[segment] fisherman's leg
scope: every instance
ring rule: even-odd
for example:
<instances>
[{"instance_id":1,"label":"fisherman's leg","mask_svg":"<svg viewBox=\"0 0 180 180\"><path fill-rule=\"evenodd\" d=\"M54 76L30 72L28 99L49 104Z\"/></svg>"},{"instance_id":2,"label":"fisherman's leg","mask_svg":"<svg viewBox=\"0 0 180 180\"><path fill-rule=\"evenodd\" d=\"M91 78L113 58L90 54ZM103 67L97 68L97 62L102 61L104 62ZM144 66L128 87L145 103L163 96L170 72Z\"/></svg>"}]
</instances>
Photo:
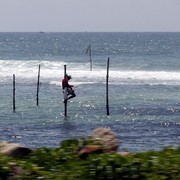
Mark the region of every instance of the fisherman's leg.
<instances>
[{"instance_id":1,"label":"fisherman's leg","mask_svg":"<svg viewBox=\"0 0 180 180\"><path fill-rule=\"evenodd\" d=\"M62 102L66 103L69 98L68 96L70 95L72 90L69 88L65 87L64 90L64 101Z\"/></svg>"},{"instance_id":2,"label":"fisherman's leg","mask_svg":"<svg viewBox=\"0 0 180 180\"><path fill-rule=\"evenodd\" d=\"M67 98L67 100L71 99L75 97L76 97L75 93L72 93L70 97Z\"/></svg>"}]
</instances>

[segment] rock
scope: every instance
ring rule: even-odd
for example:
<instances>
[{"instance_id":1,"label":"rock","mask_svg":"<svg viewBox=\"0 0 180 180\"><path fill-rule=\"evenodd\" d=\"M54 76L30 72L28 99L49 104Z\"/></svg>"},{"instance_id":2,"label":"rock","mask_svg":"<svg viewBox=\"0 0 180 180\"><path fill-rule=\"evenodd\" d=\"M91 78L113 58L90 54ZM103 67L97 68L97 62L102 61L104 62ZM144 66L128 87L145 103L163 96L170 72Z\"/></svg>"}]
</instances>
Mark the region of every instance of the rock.
<instances>
[{"instance_id":1,"label":"rock","mask_svg":"<svg viewBox=\"0 0 180 180\"><path fill-rule=\"evenodd\" d=\"M117 154L121 155L122 156L126 156L130 154L129 152L118 152Z\"/></svg>"},{"instance_id":2,"label":"rock","mask_svg":"<svg viewBox=\"0 0 180 180\"><path fill-rule=\"evenodd\" d=\"M31 153L33 151L30 149L22 146L22 145L14 143L2 142L0 142L0 152L1 154L15 157L20 157L25 156Z\"/></svg>"},{"instance_id":3,"label":"rock","mask_svg":"<svg viewBox=\"0 0 180 180\"><path fill-rule=\"evenodd\" d=\"M116 136L114 132L111 129L107 128L98 128L94 130L93 131L91 135L92 139L99 143L101 146L102 144L103 150L104 152L108 152L117 151L119 145L119 141Z\"/></svg>"},{"instance_id":4,"label":"rock","mask_svg":"<svg viewBox=\"0 0 180 180\"><path fill-rule=\"evenodd\" d=\"M94 145L85 145L87 146L83 146L78 149L78 154L81 158L85 158L88 154L95 153L99 153L97 154L102 153L103 153L103 151L102 146Z\"/></svg>"},{"instance_id":5,"label":"rock","mask_svg":"<svg viewBox=\"0 0 180 180\"><path fill-rule=\"evenodd\" d=\"M88 145L81 147L79 150L79 154L87 153L96 152L100 150L101 152L102 148L103 147L96 145Z\"/></svg>"}]
</instances>

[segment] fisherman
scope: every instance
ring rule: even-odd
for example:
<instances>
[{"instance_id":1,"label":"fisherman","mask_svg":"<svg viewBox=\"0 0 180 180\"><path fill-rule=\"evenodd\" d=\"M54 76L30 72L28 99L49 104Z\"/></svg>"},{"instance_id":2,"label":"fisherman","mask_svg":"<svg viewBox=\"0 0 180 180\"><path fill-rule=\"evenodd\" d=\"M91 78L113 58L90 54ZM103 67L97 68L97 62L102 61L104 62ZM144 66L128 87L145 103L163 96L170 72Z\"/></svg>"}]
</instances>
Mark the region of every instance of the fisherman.
<instances>
[{"instance_id":1,"label":"fisherman","mask_svg":"<svg viewBox=\"0 0 180 180\"><path fill-rule=\"evenodd\" d=\"M62 81L62 86L64 93L67 92L67 95L65 99L64 97L64 103L65 103L70 99L76 97L76 95L72 87L74 86L69 84L69 80L72 79L71 75L67 75L67 73Z\"/></svg>"}]
</instances>

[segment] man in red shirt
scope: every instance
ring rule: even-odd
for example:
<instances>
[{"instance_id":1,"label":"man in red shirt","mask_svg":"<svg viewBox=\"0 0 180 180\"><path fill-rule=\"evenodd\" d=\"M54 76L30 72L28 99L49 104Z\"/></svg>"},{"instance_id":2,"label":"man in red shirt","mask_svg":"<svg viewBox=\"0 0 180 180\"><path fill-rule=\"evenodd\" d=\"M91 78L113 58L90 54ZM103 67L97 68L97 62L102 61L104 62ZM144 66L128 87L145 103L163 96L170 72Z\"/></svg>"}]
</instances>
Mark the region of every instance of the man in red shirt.
<instances>
[{"instance_id":1,"label":"man in red shirt","mask_svg":"<svg viewBox=\"0 0 180 180\"><path fill-rule=\"evenodd\" d=\"M70 75L65 75L64 79L62 81L62 87L64 91L64 93L65 97L64 95L65 99L64 97L64 103L68 101L66 100L68 100L75 97L76 96L73 89L71 88L74 86L69 84L69 80L72 79ZM68 94L66 96L65 92L66 93Z\"/></svg>"}]
</instances>

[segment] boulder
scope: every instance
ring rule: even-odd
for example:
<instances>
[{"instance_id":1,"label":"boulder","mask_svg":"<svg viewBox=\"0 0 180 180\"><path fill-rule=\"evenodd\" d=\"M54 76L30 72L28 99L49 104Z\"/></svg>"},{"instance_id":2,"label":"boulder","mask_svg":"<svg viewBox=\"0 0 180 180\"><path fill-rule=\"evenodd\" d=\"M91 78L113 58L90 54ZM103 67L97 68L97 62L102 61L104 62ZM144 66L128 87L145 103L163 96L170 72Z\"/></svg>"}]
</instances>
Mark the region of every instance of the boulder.
<instances>
[{"instance_id":1,"label":"boulder","mask_svg":"<svg viewBox=\"0 0 180 180\"><path fill-rule=\"evenodd\" d=\"M119 141L114 132L109 128L97 128L94 130L93 131L91 135L92 139L98 143L103 147L103 151L106 152L110 152L117 151L119 145Z\"/></svg>"},{"instance_id":2,"label":"boulder","mask_svg":"<svg viewBox=\"0 0 180 180\"><path fill-rule=\"evenodd\" d=\"M2 142L0 142L0 152L1 154L15 157L20 157L25 156L31 153L33 151L30 149L22 146L22 145L14 143Z\"/></svg>"},{"instance_id":3,"label":"boulder","mask_svg":"<svg viewBox=\"0 0 180 180\"><path fill-rule=\"evenodd\" d=\"M83 146L78 149L78 155L82 158L87 158L85 157L89 154L95 153L98 154L96 153L100 154L103 153L103 150L101 146L95 145L85 145L87 146Z\"/></svg>"}]
</instances>

